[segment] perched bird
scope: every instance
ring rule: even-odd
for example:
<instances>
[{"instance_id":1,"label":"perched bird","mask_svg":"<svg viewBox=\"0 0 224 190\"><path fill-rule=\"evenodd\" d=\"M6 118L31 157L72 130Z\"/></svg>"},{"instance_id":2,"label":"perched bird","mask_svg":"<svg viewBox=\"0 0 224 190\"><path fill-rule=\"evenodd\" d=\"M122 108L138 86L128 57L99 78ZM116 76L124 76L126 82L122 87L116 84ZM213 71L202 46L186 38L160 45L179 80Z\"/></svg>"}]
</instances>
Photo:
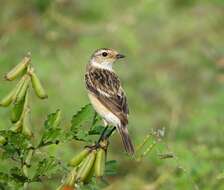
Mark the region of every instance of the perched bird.
<instances>
[{"instance_id":1,"label":"perched bird","mask_svg":"<svg viewBox=\"0 0 224 190\"><path fill-rule=\"evenodd\" d=\"M114 62L121 58L124 58L125 56L112 49L103 48L95 51L91 57L86 69L85 80L87 90L90 101L97 113L101 116L103 120L106 125L113 125L117 130L121 136L122 141L126 151L130 155L134 154L134 148L128 133L127 124L128 126L128 115L129 111L128 107L127 100L124 90L123 91L119 77L115 73L112 67Z\"/></svg>"}]
</instances>

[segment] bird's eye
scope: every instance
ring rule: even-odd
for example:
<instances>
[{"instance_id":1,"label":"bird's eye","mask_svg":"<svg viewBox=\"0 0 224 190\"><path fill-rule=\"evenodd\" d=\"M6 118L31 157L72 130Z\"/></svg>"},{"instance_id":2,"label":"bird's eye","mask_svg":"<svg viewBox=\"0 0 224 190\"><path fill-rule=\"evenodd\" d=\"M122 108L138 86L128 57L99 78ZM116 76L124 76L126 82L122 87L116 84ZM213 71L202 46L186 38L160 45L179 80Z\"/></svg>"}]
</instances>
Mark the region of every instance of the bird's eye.
<instances>
[{"instance_id":1,"label":"bird's eye","mask_svg":"<svg viewBox=\"0 0 224 190\"><path fill-rule=\"evenodd\" d=\"M102 55L104 57L105 57L109 54L107 52L103 52Z\"/></svg>"}]
</instances>

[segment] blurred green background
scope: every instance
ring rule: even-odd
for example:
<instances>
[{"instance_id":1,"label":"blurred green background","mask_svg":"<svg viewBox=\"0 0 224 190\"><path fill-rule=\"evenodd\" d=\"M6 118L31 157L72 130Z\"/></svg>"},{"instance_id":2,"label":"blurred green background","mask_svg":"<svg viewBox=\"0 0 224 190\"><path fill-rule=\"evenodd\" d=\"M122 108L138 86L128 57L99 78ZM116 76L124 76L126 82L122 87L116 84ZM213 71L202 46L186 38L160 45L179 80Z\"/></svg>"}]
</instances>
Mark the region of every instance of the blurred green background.
<instances>
[{"instance_id":1,"label":"blurred green background","mask_svg":"<svg viewBox=\"0 0 224 190\"><path fill-rule=\"evenodd\" d=\"M139 163L132 161L125 155L118 134L112 137L108 158L118 160L118 175L109 179L110 185L105 189L140 190L192 190L220 190L224 189L224 91L224 29L224 0L115 0L111 1L101 0L1 0L0 11L0 80L0 97L2 97L12 88L12 84L4 81L3 76L11 68L20 61L27 51L32 51L32 61L37 73L43 81L49 95L49 99L42 101L33 96L32 101L32 117L36 130L40 130L48 113L60 108L63 112L65 127L69 125L72 115L82 106L88 102L83 79L85 68L90 56L95 49L102 47L111 47L125 54L128 58L115 64L115 68L121 79L128 96L130 111L130 133L137 146L152 129L165 128L165 142L169 151L175 153L176 159L160 160L156 153L150 153ZM49 154L56 154L60 159L67 161L84 145L74 143L60 146L59 150L53 146L47 150ZM60 178L46 181L42 185L35 184L29 189L54 189L60 182ZM0 109L0 128L4 129L10 126L8 109ZM7 168L7 165L0 164L2 169Z\"/></svg>"}]
</instances>

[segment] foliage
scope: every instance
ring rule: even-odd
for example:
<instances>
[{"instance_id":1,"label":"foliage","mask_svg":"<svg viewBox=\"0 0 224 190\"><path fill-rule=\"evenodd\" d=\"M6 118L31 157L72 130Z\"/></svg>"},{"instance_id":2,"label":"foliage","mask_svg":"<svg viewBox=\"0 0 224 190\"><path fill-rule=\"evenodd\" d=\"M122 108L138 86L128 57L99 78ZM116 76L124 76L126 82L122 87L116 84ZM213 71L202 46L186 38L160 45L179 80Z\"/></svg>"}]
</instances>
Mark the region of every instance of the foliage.
<instances>
[{"instance_id":1,"label":"foliage","mask_svg":"<svg viewBox=\"0 0 224 190\"><path fill-rule=\"evenodd\" d=\"M31 96L33 122L36 138L40 140L43 130L42 123L46 113L52 113L59 107L63 112L63 124L60 128L68 130L70 126L71 113L73 113L88 101L83 83L83 75L85 67L92 52L99 47L112 47L125 54L127 58L122 62L116 63L114 68L120 77L127 95L130 109L129 124L129 130L135 144L141 144L146 135L159 128L165 128L164 143L168 149L163 155L173 153L175 158L162 160L158 159L161 153L155 146L138 165L123 155L120 139L116 135L111 139L109 156L118 161L118 174L109 179L114 182L106 189L158 189L162 190L179 189L202 189L208 190L212 189L223 190L224 186L222 175L224 170L223 159L223 114L224 110L223 95L223 13L223 0L168 0L160 1L152 0L136 1L132 0L94 1L68 0L43 1L33 0L6 1L2 0L0 8L0 68L1 75L13 66L17 60L26 50L34 52L33 59L39 76L43 81L49 96L49 101L39 101ZM82 141L77 142L72 140L67 143L43 147L42 152L53 155L67 163L75 153L79 152L86 143ZM33 183L31 186L33 190L46 189L56 189L63 172L55 176L50 180L45 180L41 183ZM8 118L9 114L7 109L0 109L0 130L5 129L9 124ZM0 85L0 98L10 90L11 86L1 80ZM7 172L11 166L11 162L5 159L0 164L1 172ZM36 5L40 2L46 5Z\"/></svg>"},{"instance_id":2,"label":"foliage","mask_svg":"<svg viewBox=\"0 0 224 190\"><path fill-rule=\"evenodd\" d=\"M97 126L98 117L90 104L86 105L72 117L71 126L67 132L61 128L61 112L59 109L55 112L48 115L46 120L45 120L42 134L40 138L40 141L36 146L33 138L35 134L31 130L30 121L27 117L27 108L30 111L28 96L29 83L32 82L32 86L37 96L42 99L47 98L46 93L39 79L35 73L33 68L30 64L31 57L30 55L26 57L5 76L6 80L14 80L21 75L21 79L14 90L1 101L1 106L7 107L11 104L13 104L13 112L17 117L10 121L16 125L8 130L0 130L2 152L1 159L11 160L18 163L12 165L8 172L1 172L1 182L3 186L15 189L23 188L27 189L31 182L42 182L44 178L51 178L60 171L64 172L69 170L68 165L62 164L62 161L51 155L46 155L42 152L42 148L48 146L73 140L89 142L92 135L100 134L102 131L102 127ZM88 183L90 186L93 176L103 178L105 165L110 168L109 170L112 174L114 171L114 162L106 162L106 154L108 143L106 139L103 140L96 144L87 148L85 155L81 157L77 155L79 160L74 166L74 160L71 167L76 167L71 170L63 184L58 188L64 190L65 186L74 188L74 185L83 182ZM29 169L35 165L35 172L31 175ZM19 107L15 107L18 103ZM33 157L37 157L34 161ZM108 175L107 169L106 174Z\"/></svg>"}]
</instances>

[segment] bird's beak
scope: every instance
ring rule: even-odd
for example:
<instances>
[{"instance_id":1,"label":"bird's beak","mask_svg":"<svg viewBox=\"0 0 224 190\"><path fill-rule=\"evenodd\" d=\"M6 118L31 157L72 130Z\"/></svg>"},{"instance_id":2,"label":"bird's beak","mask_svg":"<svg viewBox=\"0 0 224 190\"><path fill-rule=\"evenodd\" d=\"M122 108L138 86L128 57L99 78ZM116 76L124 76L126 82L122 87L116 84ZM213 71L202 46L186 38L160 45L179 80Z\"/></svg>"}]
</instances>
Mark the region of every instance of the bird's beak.
<instances>
[{"instance_id":1,"label":"bird's beak","mask_svg":"<svg viewBox=\"0 0 224 190\"><path fill-rule=\"evenodd\" d=\"M121 54L117 54L116 57L118 59L125 58L125 55Z\"/></svg>"}]
</instances>

